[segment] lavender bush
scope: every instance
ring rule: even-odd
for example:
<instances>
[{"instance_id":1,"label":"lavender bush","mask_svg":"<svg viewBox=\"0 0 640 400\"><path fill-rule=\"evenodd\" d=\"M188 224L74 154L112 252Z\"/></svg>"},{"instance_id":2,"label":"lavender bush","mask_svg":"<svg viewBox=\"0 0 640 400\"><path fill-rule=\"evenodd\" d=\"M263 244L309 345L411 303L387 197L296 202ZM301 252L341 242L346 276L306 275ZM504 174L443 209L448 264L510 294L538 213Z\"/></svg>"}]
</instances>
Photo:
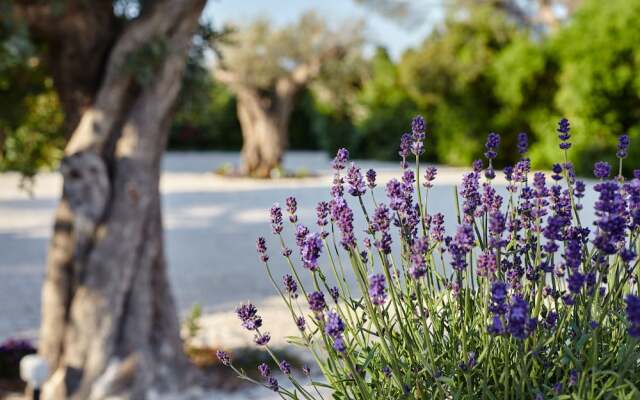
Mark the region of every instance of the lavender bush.
<instances>
[{"instance_id":1,"label":"lavender bush","mask_svg":"<svg viewBox=\"0 0 640 400\"><path fill-rule=\"evenodd\" d=\"M271 336L262 330L262 320L253 304L244 304L236 310L244 328L255 332L255 342L271 354L290 384L283 388L268 368L259 367L263 385L287 399L322 399L320 387L329 387L334 399L557 398L639 398L640 299L637 295L640 218L640 170L628 181L622 175L622 164L629 150L629 136L620 137L617 155L620 161L617 175L611 180L612 166L596 162L593 173L600 181L593 186L598 198L593 210L581 210L586 185L576 177L568 156L571 146L570 124L566 119L560 121L557 131L562 162L553 166L553 175L530 171L526 134L519 134L517 149L521 157L515 166L503 168L507 186L504 198L494 187L494 167L501 136L490 132L486 142L485 160L477 160L454 194L457 227L451 236L446 235L443 214L429 212L432 200L428 196L438 171L430 166L421 171L420 157L424 150L426 126L422 117L416 117L400 141L402 177L388 181L385 188L377 188L375 170L363 171L348 160L348 151L341 148L332 163L334 177L329 200L317 203L317 228L298 224L296 199L286 198L286 213L296 237L296 250L289 249L283 238L283 210L275 204L270 211L272 231L292 272L278 281L271 273L266 239L258 238L257 249L267 273L290 312L300 334L289 341L309 350L327 383L311 381L309 367L300 374L292 373L289 363L274 356L268 344ZM366 232L353 230L356 212L366 220ZM580 221L582 212L595 213L596 223L587 227ZM300 274L311 274L313 287L305 287ZM353 272L357 286L347 285L347 268ZM227 353L219 352L221 361L235 369ZM367 209L363 197L370 196L374 209ZM328 260L326 271L319 266L321 255ZM241 378L252 380L244 372L236 369Z\"/></svg>"}]
</instances>

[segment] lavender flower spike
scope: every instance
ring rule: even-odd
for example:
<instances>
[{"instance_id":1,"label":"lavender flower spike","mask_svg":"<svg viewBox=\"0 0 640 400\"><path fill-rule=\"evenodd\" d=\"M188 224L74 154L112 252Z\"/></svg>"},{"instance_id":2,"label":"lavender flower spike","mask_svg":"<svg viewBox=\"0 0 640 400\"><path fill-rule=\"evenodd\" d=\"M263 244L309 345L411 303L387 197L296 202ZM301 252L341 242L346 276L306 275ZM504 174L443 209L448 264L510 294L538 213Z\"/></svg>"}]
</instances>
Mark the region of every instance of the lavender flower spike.
<instances>
[{"instance_id":1,"label":"lavender flower spike","mask_svg":"<svg viewBox=\"0 0 640 400\"><path fill-rule=\"evenodd\" d=\"M318 262L319 257L322 250L322 242L320 233L310 233L305 236L301 250L302 259L304 267L312 271L316 271L319 267Z\"/></svg>"},{"instance_id":2,"label":"lavender flower spike","mask_svg":"<svg viewBox=\"0 0 640 400\"><path fill-rule=\"evenodd\" d=\"M386 293L385 279L384 275L380 274L374 274L369 277L369 295L371 298L373 304L378 305L383 305L385 302L387 294Z\"/></svg>"},{"instance_id":3,"label":"lavender flower spike","mask_svg":"<svg viewBox=\"0 0 640 400\"><path fill-rule=\"evenodd\" d=\"M334 159L332 163L332 167L337 171L344 169L349 158L349 152L348 150L344 148L340 148L337 152L336 156Z\"/></svg>"},{"instance_id":4,"label":"lavender flower spike","mask_svg":"<svg viewBox=\"0 0 640 400\"><path fill-rule=\"evenodd\" d=\"M348 170L346 179L348 186L348 191L352 196L357 197L362 195L366 192L366 187L361 173L359 168L352 162Z\"/></svg>"}]
</instances>

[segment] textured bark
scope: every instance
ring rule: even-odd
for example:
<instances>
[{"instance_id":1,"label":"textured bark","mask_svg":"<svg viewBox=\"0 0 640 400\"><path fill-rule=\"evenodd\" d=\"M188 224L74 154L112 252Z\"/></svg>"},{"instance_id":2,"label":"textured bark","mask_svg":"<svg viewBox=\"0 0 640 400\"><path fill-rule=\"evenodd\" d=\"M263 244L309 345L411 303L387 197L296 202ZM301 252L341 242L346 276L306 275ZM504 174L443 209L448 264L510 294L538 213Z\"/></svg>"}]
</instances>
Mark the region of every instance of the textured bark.
<instances>
[{"instance_id":1,"label":"textured bark","mask_svg":"<svg viewBox=\"0 0 640 400\"><path fill-rule=\"evenodd\" d=\"M47 272L43 290L42 322L39 352L49 362L52 374L43 391L43 399L102 399L111 397L141 399L152 385L160 391L178 390L189 370L187 358L183 355L176 309L167 276L164 254L159 183L161 158L166 142L174 104L184 71L186 54L206 0L166 0L156 2L114 37L101 66L95 93L74 88L72 76L56 85L69 93L77 91L89 93L90 101L78 102L78 117L61 165L63 180L63 195L57 211L47 262ZM130 56L147 43L159 38L166 42L167 53L157 67L155 79L144 87L137 83L133 72L123 67ZM38 31L33 7L43 3L25 1L20 12L34 32ZM67 59L55 67L64 70ZM83 58L75 61L82 66Z\"/></svg>"},{"instance_id":2,"label":"textured bark","mask_svg":"<svg viewBox=\"0 0 640 400\"><path fill-rule=\"evenodd\" d=\"M276 79L270 88L257 88L249 85L231 70L222 68L215 71L215 77L230 88L237 95L237 110L243 136L242 159L242 165L241 172L246 175L264 178L269 177L272 170L281 164L283 155L288 142L288 126L293 107L295 96L318 75L323 62L332 58L339 58L344 56L344 49L338 46L334 46L321 53L311 56L308 61L299 65L289 73Z\"/></svg>"},{"instance_id":3,"label":"textured bark","mask_svg":"<svg viewBox=\"0 0 640 400\"><path fill-rule=\"evenodd\" d=\"M288 125L291 113L291 105L294 98L278 99L265 96L261 97L257 92L242 91L238 95L237 103L238 115L242 130L243 137L242 158L242 174L264 178L269 177L272 170L281 164L288 137Z\"/></svg>"}]
</instances>

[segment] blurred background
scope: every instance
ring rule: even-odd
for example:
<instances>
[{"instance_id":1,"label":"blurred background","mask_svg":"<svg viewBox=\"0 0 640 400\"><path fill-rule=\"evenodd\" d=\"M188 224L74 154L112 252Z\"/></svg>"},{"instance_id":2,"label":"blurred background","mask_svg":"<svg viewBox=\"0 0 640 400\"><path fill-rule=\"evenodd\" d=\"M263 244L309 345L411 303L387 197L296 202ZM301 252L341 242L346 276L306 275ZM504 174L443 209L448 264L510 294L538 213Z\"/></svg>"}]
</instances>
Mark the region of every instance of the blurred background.
<instances>
[{"instance_id":1,"label":"blurred background","mask_svg":"<svg viewBox=\"0 0 640 400\"><path fill-rule=\"evenodd\" d=\"M415 114L425 115L430 129L429 159L440 164L467 165L482 153L483 138L491 130L505 135L505 147L513 146L517 131L530 132L534 165L550 167L555 124L561 115L570 119L576 133L572 156L579 172L588 174L592 158L613 158L616 136L627 131L633 143L640 138L640 28L637 23L640 7L638 0L591 0L537 1L504 0L326 1L218 1L207 3L197 45L190 54L167 149L172 150L239 150L243 144L242 125L237 113L238 91L228 80L216 78L215 69L223 64L246 86L268 94L275 82L299 62L318 62L323 65L296 88L287 117L288 140L281 145L291 150L319 150L332 154L338 147L348 147L356 158L395 160L398 135L408 128L406 121ZM54 168L60 158L65 136L62 107L49 77L25 31L2 24L0 32L0 169L21 171L29 176L42 168ZM122 13L135 13L135 7L121 1ZM503 151L501 163L513 161L515 154ZM640 167L640 157L628 161L628 168ZM329 55L332 46L341 50Z\"/></svg>"}]
</instances>

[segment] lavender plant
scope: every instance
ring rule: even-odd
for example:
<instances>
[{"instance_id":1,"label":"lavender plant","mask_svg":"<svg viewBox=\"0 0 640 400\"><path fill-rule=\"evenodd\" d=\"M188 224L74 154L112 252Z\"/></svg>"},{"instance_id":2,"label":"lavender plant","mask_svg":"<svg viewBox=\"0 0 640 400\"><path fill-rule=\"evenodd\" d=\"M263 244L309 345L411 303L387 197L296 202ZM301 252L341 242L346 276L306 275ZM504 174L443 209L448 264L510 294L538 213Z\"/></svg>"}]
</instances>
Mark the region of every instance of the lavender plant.
<instances>
[{"instance_id":1,"label":"lavender plant","mask_svg":"<svg viewBox=\"0 0 640 400\"><path fill-rule=\"evenodd\" d=\"M308 366L297 376L285 360L277 359L269 347L270 334L262 331L262 320L253 304L244 304L236 310L244 328L255 332L255 342L269 352L290 383L285 387L263 366L258 367L264 381L253 381L279 393L285 399L322 399L320 387L330 388L333 399L560 398L592 399L609 398L640 398L640 298L638 294L640 215L640 170L628 181L622 174L622 163L628 152L629 138L621 135L617 155L620 161L617 176L609 180L612 168L604 162L594 166L596 201L593 209L595 224L586 227L581 221L586 185L576 177L568 156L571 138L569 121L562 119L557 128L561 160L549 175L531 171L526 133L518 134L517 149L522 158L513 166L505 167L506 193L496 189L494 163L500 144L500 135L490 132L486 143L485 160L477 160L454 192L456 229L447 236L444 215L432 212L430 192L438 171L432 165L421 171L420 157L424 150L426 123L417 116L400 140L401 179L391 179L384 188L377 189L375 170L363 172L349 160L348 150L340 148L333 162L334 177L329 200L317 203L317 227L298 224L296 199L285 200L296 241L296 252L286 246L282 210L277 204L270 210L272 231L291 270L279 283L271 273L265 238L257 239L259 257L300 332L290 342L309 350L326 382L311 380ZM353 228L356 213L366 220L366 232L358 232ZM234 368L228 354L220 353L221 362ZM312 287L303 285L302 274L311 274ZM348 285L348 268L355 278L355 285ZM241 378L251 380L243 371L235 370ZM326 268L320 265L320 256L326 257Z\"/></svg>"}]
</instances>

